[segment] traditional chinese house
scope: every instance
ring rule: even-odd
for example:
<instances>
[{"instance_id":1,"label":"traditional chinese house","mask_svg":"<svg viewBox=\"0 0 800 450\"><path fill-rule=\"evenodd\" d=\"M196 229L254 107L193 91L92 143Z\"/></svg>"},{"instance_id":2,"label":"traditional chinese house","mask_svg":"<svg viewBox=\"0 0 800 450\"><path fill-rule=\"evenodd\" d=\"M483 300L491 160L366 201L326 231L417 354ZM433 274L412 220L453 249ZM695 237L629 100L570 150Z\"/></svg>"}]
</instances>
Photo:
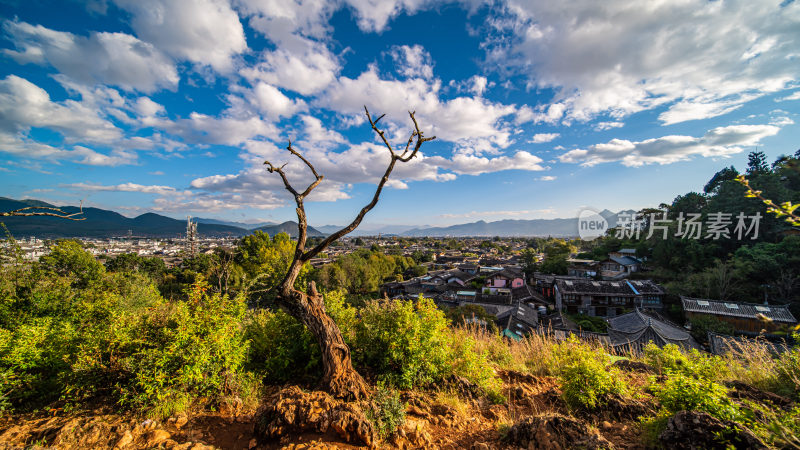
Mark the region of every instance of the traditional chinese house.
<instances>
[{"instance_id":1,"label":"traditional chinese house","mask_svg":"<svg viewBox=\"0 0 800 450\"><path fill-rule=\"evenodd\" d=\"M660 347L670 344L674 344L687 350L701 348L687 330L660 317L649 313L637 307L634 311L608 320L608 332L610 342L614 349L621 352L641 352L647 344L651 342Z\"/></svg>"},{"instance_id":2,"label":"traditional chinese house","mask_svg":"<svg viewBox=\"0 0 800 450\"><path fill-rule=\"evenodd\" d=\"M636 308L641 308L658 310L662 308L663 288L649 280L594 281L589 279L557 279L554 286L556 309L572 314L586 314L591 316L608 317L615 317L626 313Z\"/></svg>"},{"instance_id":3,"label":"traditional chinese house","mask_svg":"<svg viewBox=\"0 0 800 450\"><path fill-rule=\"evenodd\" d=\"M681 301L687 319L702 317L712 317L730 324L739 332L759 333L764 330L768 333L784 330L799 323L785 305L769 305L750 303L739 303L705 299L701 299L682 296Z\"/></svg>"}]
</instances>

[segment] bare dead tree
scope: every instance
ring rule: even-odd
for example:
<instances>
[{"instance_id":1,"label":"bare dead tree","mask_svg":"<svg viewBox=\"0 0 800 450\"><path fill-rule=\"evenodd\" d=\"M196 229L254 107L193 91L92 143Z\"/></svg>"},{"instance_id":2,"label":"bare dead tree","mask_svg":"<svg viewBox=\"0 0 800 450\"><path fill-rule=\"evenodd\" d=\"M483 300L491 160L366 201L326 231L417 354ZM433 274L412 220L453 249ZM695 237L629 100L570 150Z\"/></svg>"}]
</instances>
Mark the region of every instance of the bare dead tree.
<instances>
[{"instance_id":1,"label":"bare dead tree","mask_svg":"<svg viewBox=\"0 0 800 450\"><path fill-rule=\"evenodd\" d=\"M334 396L342 398L361 398L367 395L368 389L363 379L353 368L349 349L343 339L339 328L326 312L322 295L317 290L313 280L309 285L307 293L296 289L295 283L303 265L324 250L332 243L356 229L369 211L377 204L379 197L397 162L406 163L416 156L423 143L433 140L435 136L426 138L420 129L413 112L408 112L414 127L402 153L398 153L389 142L384 131L378 128L377 124L385 115L373 119L365 105L365 114L372 128L387 148L391 157L389 164L378 184L372 200L362 208L350 224L331 234L311 249L306 250L307 230L308 224L303 202L308 195L317 187L324 178L307 159L294 149L290 141L287 150L299 159L311 170L315 179L302 193L292 186L283 170L286 164L278 167L268 161L264 162L270 173L277 173L281 178L285 187L293 196L297 206L296 211L298 219L298 237L293 259L284 278L277 288L276 303L302 322L316 338L321 350L324 370L322 385Z\"/></svg>"},{"instance_id":2,"label":"bare dead tree","mask_svg":"<svg viewBox=\"0 0 800 450\"><path fill-rule=\"evenodd\" d=\"M45 216L54 217L76 221L86 220L86 217L75 217L83 214L82 207L82 201L79 212L69 214L58 208L38 206L32 206L5 212L0 212L0 217L7 217L11 216L16 217Z\"/></svg>"}]
</instances>

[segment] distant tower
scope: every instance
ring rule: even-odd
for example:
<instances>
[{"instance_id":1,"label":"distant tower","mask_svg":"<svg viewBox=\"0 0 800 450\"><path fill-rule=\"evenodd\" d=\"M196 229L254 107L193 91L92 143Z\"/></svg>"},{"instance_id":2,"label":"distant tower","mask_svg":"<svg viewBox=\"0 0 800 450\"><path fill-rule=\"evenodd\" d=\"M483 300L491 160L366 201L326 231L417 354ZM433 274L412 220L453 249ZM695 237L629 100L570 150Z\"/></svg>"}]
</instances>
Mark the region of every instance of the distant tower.
<instances>
[{"instance_id":1,"label":"distant tower","mask_svg":"<svg viewBox=\"0 0 800 450\"><path fill-rule=\"evenodd\" d=\"M191 221L191 216L187 216L186 246L186 251L189 256L192 257L196 256L197 250L197 223Z\"/></svg>"}]
</instances>

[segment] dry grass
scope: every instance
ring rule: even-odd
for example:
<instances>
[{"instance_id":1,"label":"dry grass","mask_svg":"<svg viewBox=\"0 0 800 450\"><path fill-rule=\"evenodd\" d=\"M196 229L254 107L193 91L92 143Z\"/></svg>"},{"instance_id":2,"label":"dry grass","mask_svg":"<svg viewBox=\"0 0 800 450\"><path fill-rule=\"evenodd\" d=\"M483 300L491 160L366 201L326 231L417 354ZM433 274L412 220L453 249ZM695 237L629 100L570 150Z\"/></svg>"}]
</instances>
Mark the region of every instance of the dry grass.
<instances>
[{"instance_id":1,"label":"dry grass","mask_svg":"<svg viewBox=\"0 0 800 450\"><path fill-rule=\"evenodd\" d=\"M573 342L559 338L550 330L546 330L542 333L532 334L518 341L507 339L482 327L470 324L459 327L458 332L468 334L476 343L475 349L488 355L490 361L500 369L513 370L540 376L552 375L552 364L555 359L556 353L563 353L576 346L587 346L592 350L600 352L612 353L611 349L604 346L598 341L592 340Z\"/></svg>"},{"instance_id":2,"label":"dry grass","mask_svg":"<svg viewBox=\"0 0 800 450\"><path fill-rule=\"evenodd\" d=\"M458 393L452 391L445 390L441 391L437 391L434 396L434 403L447 406L451 408L462 421L472 416L472 406L469 401L462 398Z\"/></svg>"},{"instance_id":3,"label":"dry grass","mask_svg":"<svg viewBox=\"0 0 800 450\"><path fill-rule=\"evenodd\" d=\"M728 343L730 350L723 358L730 369L731 379L749 384L763 390L774 392L783 395L796 395L800 389L800 352L796 349L778 354L774 353L774 347L765 340L757 339L750 341L740 341L731 339Z\"/></svg>"}]
</instances>

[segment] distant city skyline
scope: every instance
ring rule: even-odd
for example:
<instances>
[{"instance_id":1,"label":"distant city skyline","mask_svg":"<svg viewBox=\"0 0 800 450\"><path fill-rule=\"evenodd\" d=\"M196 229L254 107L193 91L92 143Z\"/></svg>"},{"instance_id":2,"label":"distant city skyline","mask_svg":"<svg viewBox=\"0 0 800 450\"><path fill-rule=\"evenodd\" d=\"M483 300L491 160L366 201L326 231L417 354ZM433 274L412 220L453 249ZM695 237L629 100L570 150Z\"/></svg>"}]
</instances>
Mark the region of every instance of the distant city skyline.
<instances>
[{"instance_id":1,"label":"distant city skyline","mask_svg":"<svg viewBox=\"0 0 800 450\"><path fill-rule=\"evenodd\" d=\"M313 226L346 224L369 200L389 158L363 118L363 105L382 119L394 143L402 144L411 130L407 110L416 110L421 128L438 139L424 146L420 158L397 168L378 205L363 225L445 226L483 220L573 218L585 207L615 211L652 207L690 191L699 191L715 172L729 165L744 169L749 151L761 150L772 160L798 150L800 99L800 1L665 2L642 4L580 0L564 4L537 0L479 1L363 0L262 2L251 0L94 0L82 2L38 1L2 3L0 91L0 197L39 199L56 204L95 206L134 216L150 211L179 219L191 216L249 223L295 221L294 204L277 176L266 172L262 161L284 164L297 186L307 182L311 174L285 151L289 139L327 178L305 205Z\"/></svg>"}]
</instances>

